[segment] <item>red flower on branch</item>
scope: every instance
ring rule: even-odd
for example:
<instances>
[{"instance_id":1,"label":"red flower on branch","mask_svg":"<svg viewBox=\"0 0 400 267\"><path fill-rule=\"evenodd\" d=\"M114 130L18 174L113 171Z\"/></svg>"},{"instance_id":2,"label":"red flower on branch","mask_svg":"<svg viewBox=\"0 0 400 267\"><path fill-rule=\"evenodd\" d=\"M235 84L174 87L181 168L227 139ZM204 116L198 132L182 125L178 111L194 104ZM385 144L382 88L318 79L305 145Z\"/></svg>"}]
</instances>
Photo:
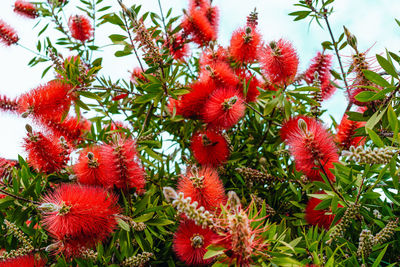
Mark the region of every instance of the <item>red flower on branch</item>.
<instances>
[{"instance_id":1,"label":"red flower on branch","mask_svg":"<svg viewBox=\"0 0 400 267\"><path fill-rule=\"evenodd\" d=\"M213 211L217 210L221 204L224 204L226 198L225 193L224 187L218 175L217 171L209 167L205 167L198 170L197 168L193 167L185 175L180 177L178 184L178 191L183 192L185 197L190 197L192 201L198 202L199 206L203 206L206 210Z\"/></svg>"},{"instance_id":2,"label":"red flower on branch","mask_svg":"<svg viewBox=\"0 0 400 267\"><path fill-rule=\"evenodd\" d=\"M175 252L181 261L188 265L193 266L205 265L210 264L213 260L213 258L204 260L203 258L207 250L206 248L215 241L219 237L213 231L207 228L203 228L197 225L192 221L186 220L182 220L174 236L173 243L173 248Z\"/></svg>"},{"instance_id":3,"label":"red flower on branch","mask_svg":"<svg viewBox=\"0 0 400 267\"><path fill-rule=\"evenodd\" d=\"M320 199L312 197L307 204L305 212L305 218L308 223L315 226L321 227L327 230L329 230L330 227L335 217L335 216L330 209L326 209L318 210L315 208L323 201ZM326 193L320 192L317 194L324 194ZM343 207L342 205L338 204L338 207Z\"/></svg>"},{"instance_id":4,"label":"red flower on branch","mask_svg":"<svg viewBox=\"0 0 400 267\"><path fill-rule=\"evenodd\" d=\"M0 260L0 267L40 267L45 266L45 262L41 259L33 254L28 254L30 255L19 256L2 260Z\"/></svg>"},{"instance_id":5,"label":"red flower on branch","mask_svg":"<svg viewBox=\"0 0 400 267\"><path fill-rule=\"evenodd\" d=\"M35 5L29 2L21 0L17 0L14 5L14 12L22 16L33 19L39 16Z\"/></svg>"},{"instance_id":6,"label":"red flower on branch","mask_svg":"<svg viewBox=\"0 0 400 267\"><path fill-rule=\"evenodd\" d=\"M348 119L348 115L344 114L342 119L340 123L337 127L337 133L335 137L335 140L342 149L349 149L351 145L352 146L356 146L355 147L364 145L366 139L364 136L360 136L354 137L356 130L357 129L365 126L366 122L364 121L352 121Z\"/></svg>"},{"instance_id":7,"label":"red flower on branch","mask_svg":"<svg viewBox=\"0 0 400 267\"><path fill-rule=\"evenodd\" d=\"M68 257L79 255L80 251L82 247L93 247L99 242L103 241L109 236L117 226L117 222L115 216L119 213L119 209L116 196L99 187L93 187L76 184L63 184L54 191L45 196L40 207L44 212L43 219L43 224L51 235L60 242L59 252L63 252Z\"/></svg>"},{"instance_id":8,"label":"red flower on branch","mask_svg":"<svg viewBox=\"0 0 400 267\"><path fill-rule=\"evenodd\" d=\"M258 59L259 51L261 44L261 36L255 27L251 27L247 26L248 27L241 28L235 31L232 36L230 43L230 52L233 58L238 61L244 63L251 63Z\"/></svg>"},{"instance_id":9,"label":"red flower on branch","mask_svg":"<svg viewBox=\"0 0 400 267\"><path fill-rule=\"evenodd\" d=\"M9 46L18 42L19 40L19 38L15 30L10 26L2 20L0 18L0 42L1 42L7 46Z\"/></svg>"},{"instance_id":10,"label":"red flower on branch","mask_svg":"<svg viewBox=\"0 0 400 267\"><path fill-rule=\"evenodd\" d=\"M88 18L82 15L74 15L69 18L68 24L71 34L72 37L82 42L83 43L93 37L93 28Z\"/></svg>"},{"instance_id":11,"label":"red flower on branch","mask_svg":"<svg viewBox=\"0 0 400 267\"><path fill-rule=\"evenodd\" d=\"M208 130L204 132L199 132L193 135L191 142L191 149L196 160L202 165L206 165L217 166L226 162L229 156L229 151L228 144L226 140L223 136L216 132L211 130Z\"/></svg>"},{"instance_id":12,"label":"red flower on branch","mask_svg":"<svg viewBox=\"0 0 400 267\"><path fill-rule=\"evenodd\" d=\"M333 163L338 162L339 157L337 153L337 149L331 135L320 122L313 118L305 118L301 116L291 119L282 126L281 133L282 139L289 145L291 153L294 157L297 170L303 172L311 181L323 181L320 172L327 176L331 181L335 181L335 177L330 170L334 167Z\"/></svg>"}]
</instances>

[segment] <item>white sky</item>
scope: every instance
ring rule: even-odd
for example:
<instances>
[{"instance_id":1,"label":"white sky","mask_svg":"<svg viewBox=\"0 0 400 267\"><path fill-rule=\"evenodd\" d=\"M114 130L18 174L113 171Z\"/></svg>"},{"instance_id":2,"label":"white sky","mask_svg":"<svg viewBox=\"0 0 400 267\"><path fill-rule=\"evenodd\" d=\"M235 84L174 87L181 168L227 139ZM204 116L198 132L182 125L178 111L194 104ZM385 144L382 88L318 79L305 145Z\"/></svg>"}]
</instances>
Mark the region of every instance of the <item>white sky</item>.
<instances>
[{"instance_id":1,"label":"white sky","mask_svg":"<svg viewBox=\"0 0 400 267\"><path fill-rule=\"evenodd\" d=\"M219 36L221 44L225 45L229 43L231 34L236 28L244 25L248 14L256 7L259 13L259 28L266 41L282 38L290 39L296 48L300 57L301 71L305 70L310 60L321 47L320 43L329 39L328 33L320 28L314 23L308 28L308 21L293 22L293 17L287 16L289 12L300 10L292 5L297 1L287 0L215 0L212 2L220 8L220 29ZM400 0L335 0L335 12L330 19L333 30L337 37L344 24L357 36L359 45L362 50L369 48L376 42L371 51L370 55L384 52L385 47L394 52L399 52L400 40L400 29L394 21L400 8ZM0 94L5 94L10 97L14 97L52 78L51 71L42 81L41 74L46 65L40 65L30 69L27 65L33 54L17 46L7 47L0 47L0 79L3 83L0 87ZM0 157L17 158L17 154L24 154L21 146L25 131L24 125L30 121L6 114L0 114ZM12 12L14 0L1 0L0 9L0 17L16 29L24 46L34 49L36 45L36 36L41 27L31 30L37 21L19 17ZM132 56L116 58L113 55L117 48L108 46L102 53L103 59L103 69L102 73L111 75L114 79L130 77L128 71L137 65L136 59ZM341 92L337 92L334 97L322 105L339 122L347 104L345 98ZM169 7L174 7L173 14L180 15L182 9L187 7L187 0L161 0L165 14ZM95 34L97 37L96 44L100 46L111 43L107 36L115 32L115 27L107 26ZM132 1L125 0L126 5L133 4L143 4L142 11L150 10L157 13L159 12L157 0L140 0ZM74 14L81 14L82 12L73 8L77 0L71 0L69 7L64 10L67 16ZM111 4L117 9L118 5L116 0L107 0L103 2ZM342 55L348 55L350 50L344 50ZM329 123L328 115L323 118ZM52 37L57 33L51 32ZM40 25L46 25L42 21Z\"/></svg>"}]
</instances>

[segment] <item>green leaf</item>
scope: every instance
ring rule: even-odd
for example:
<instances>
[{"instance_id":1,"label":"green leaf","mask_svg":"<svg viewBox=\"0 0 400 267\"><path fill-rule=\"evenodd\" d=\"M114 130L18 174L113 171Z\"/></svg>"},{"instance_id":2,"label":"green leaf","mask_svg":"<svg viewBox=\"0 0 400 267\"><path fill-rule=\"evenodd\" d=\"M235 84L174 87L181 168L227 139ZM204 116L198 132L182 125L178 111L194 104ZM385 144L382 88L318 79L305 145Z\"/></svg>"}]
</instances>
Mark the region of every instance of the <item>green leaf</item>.
<instances>
[{"instance_id":1,"label":"green leaf","mask_svg":"<svg viewBox=\"0 0 400 267\"><path fill-rule=\"evenodd\" d=\"M384 145L384 144L380 137L372 130L368 128L366 128L366 130L371 139L374 143L376 145L379 147L383 147Z\"/></svg>"},{"instance_id":2,"label":"green leaf","mask_svg":"<svg viewBox=\"0 0 400 267\"><path fill-rule=\"evenodd\" d=\"M81 91L80 90L79 95L92 99L94 99L100 101L102 100L102 98L96 94L91 92L85 91Z\"/></svg>"},{"instance_id":3,"label":"green leaf","mask_svg":"<svg viewBox=\"0 0 400 267\"><path fill-rule=\"evenodd\" d=\"M123 35L117 34L113 34L109 36L110 40L114 43L120 43L120 42L125 40L126 38L127 40L127 37Z\"/></svg>"},{"instance_id":4,"label":"green leaf","mask_svg":"<svg viewBox=\"0 0 400 267\"><path fill-rule=\"evenodd\" d=\"M376 95L376 93L372 91L363 91L359 93L355 96L356 100L357 100L361 102L370 102L370 99Z\"/></svg>"},{"instance_id":5,"label":"green leaf","mask_svg":"<svg viewBox=\"0 0 400 267\"><path fill-rule=\"evenodd\" d=\"M225 249L224 247L218 247L211 245L207 247L207 251L203 257L203 259L209 259L219 255L223 254Z\"/></svg>"},{"instance_id":6,"label":"green leaf","mask_svg":"<svg viewBox=\"0 0 400 267\"><path fill-rule=\"evenodd\" d=\"M384 87L388 87L391 86L385 79L378 74L372 71L368 70L362 70L362 71L367 79L376 84Z\"/></svg>"},{"instance_id":7,"label":"green leaf","mask_svg":"<svg viewBox=\"0 0 400 267\"><path fill-rule=\"evenodd\" d=\"M380 253L374 262L372 266L372 267L376 267L380 266L380 262L381 262L384 256L389 245L388 243L386 246Z\"/></svg>"},{"instance_id":8,"label":"green leaf","mask_svg":"<svg viewBox=\"0 0 400 267\"><path fill-rule=\"evenodd\" d=\"M376 57L380 65L387 73L393 77L398 78L398 75L393 65L393 64L383 57L377 54Z\"/></svg>"},{"instance_id":9,"label":"green leaf","mask_svg":"<svg viewBox=\"0 0 400 267\"><path fill-rule=\"evenodd\" d=\"M130 231L130 227L128 223L127 224L124 220L120 219L117 219L118 225L124 230L128 232Z\"/></svg>"}]
</instances>

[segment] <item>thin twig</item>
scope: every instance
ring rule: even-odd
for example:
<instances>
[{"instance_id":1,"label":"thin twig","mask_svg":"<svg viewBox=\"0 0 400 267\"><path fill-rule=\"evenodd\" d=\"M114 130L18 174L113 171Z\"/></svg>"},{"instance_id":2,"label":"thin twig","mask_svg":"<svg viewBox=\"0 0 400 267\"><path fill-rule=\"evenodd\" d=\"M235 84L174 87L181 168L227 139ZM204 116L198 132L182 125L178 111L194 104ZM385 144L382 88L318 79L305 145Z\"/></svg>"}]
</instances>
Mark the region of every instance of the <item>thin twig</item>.
<instances>
[{"instance_id":1,"label":"thin twig","mask_svg":"<svg viewBox=\"0 0 400 267\"><path fill-rule=\"evenodd\" d=\"M166 27L165 20L163 13L162 7L160 1L161 0L158 0L159 10L160 8L161 17L165 33L166 37L167 43L169 42L169 35Z\"/></svg>"},{"instance_id":2,"label":"thin twig","mask_svg":"<svg viewBox=\"0 0 400 267\"><path fill-rule=\"evenodd\" d=\"M245 105L251 109L259 115L264 118L264 116L261 112L257 110L252 106L246 102L244 100Z\"/></svg>"},{"instance_id":3,"label":"thin twig","mask_svg":"<svg viewBox=\"0 0 400 267\"><path fill-rule=\"evenodd\" d=\"M15 199L31 203L36 205L40 205L41 203L31 200L15 195L4 190L0 188L0 192L5 195L9 196Z\"/></svg>"},{"instance_id":4,"label":"thin twig","mask_svg":"<svg viewBox=\"0 0 400 267\"><path fill-rule=\"evenodd\" d=\"M322 164L320 160L318 160L318 162L320 166L320 168L324 174L327 179L330 186L333 191L344 203L348 206L348 205L347 201L346 201L341 193L337 191L337 190L334 186L331 180L330 180L328 175L325 170L323 165Z\"/></svg>"}]
</instances>

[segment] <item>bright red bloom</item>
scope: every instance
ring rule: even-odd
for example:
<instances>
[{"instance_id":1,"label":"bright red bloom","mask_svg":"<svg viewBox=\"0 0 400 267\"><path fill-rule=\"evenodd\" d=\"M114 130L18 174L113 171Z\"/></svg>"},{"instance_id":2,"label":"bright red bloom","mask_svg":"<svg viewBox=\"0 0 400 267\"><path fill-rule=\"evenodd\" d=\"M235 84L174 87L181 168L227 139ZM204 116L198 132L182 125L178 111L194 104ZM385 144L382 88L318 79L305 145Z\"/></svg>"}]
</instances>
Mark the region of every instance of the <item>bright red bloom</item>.
<instances>
[{"instance_id":1,"label":"bright red bloom","mask_svg":"<svg viewBox=\"0 0 400 267\"><path fill-rule=\"evenodd\" d=\"M56 114L58 115L68 111L70 107L71 102L74 98L71 94L72 86L57 80L53 80L44 85L38 87L24 94L19 98L18 102L19 108L19 112L22 113L27 112L35 117L50 117Z\"/></svg>"},{"instance_id":2,"label":"bright red bloom","mask_svg":"<svg viewBox=\"0 0 400 267\"><path fill-rule=\"evenodd\" d=\"M335 137L335 142L339 144L339 146L343 149L349 149L351 145L352 146L356 146L355 147L364 145L365 141L366 141L364 136L360 136L354 137L352 136L356 133L356 129L360 128L365 126L366 122L364 121L352 121L348 119L348 115L344 114L342 119L340 123L337 127L337 133Z\"/></svg>"},{"instance_id":3,"label":"bright red bloom","mask_svg":"<svg viewBox=\"0 0 400 267\"><path fill-rule=\"evenodd\" d=\"M64 168L67 164L69 160L69 152L67 148L61 142L61 141L53 136L45 136L39 132L35 132L33 133L28 133L28 137L24 138L24 147L28 154L28 163L37 170L42 172L49 173L57 172Z\"/></svg>"},{"instance_id":4,"label":"bright red bloom","mask_svg":"<svg viewBox=\"0 0 400 267\"><path fill-rule=\"evenodd\" d=\"M127 97L128 97L129 94L128 93L125 93L117 95L112 98L113 101L118 101Z\"/></svg>"},{"instance_id":5,"label":"bright red bloom","mask_svg":"<svg viewBox=\"0 0 400 267\"><path fill-rule=\"evenodd\" d=\"M26 255L13 258L9 258L4 260L0 260L0 267L40 267L45 266L45 262L41 259L37 259L34 254L28 254L30 255Z\"/></svg>"},{"instance_id":6,"label":"bright red bloom","mask_svg":"<svg viewBox=\"0 0 400 267\"><path fill-rule=\"evenodd\" d=\"M234 125L244 116L246 107L245 106L244 101L240 94L237 90L230 88L226 89L222 88L214 91L211 95L209 99L206 103L204 109L203 120L208 123L211 128L228 129Z\"/></svg>"},{"instance_id":7,"label":"bright red bloom","mask_svg":"<svg viewBox=\"0 0 400 267\"><path fill-rule=\"evenodd\" d=\"M25 17L34 19L34 18L38 17L38 12L37 14L36 6L33 4L32 3L21 0L17 0L14 5L14 12L18 13L20 15Z\"/></svg>"},{"instance_id":8,"label":"bright red bloom","mask_svg":"<svg viewBox=\"0 0 400 267\"><path fill-rule=\"evenodd\" d=\"M241 85L240 83L239 88L242 91L245 85L247 87L246 102L255 102L260 94L260 92L257 88L261 86L261 82L254 76L249 72L247 71L241 71L237 74L241 81Z\"/></svg>"},{"instance_id":9,"label":"bright red bloom","mask_svg":"<svg viewBox=\"0 0 400 267\"><path fill-rule=\"evenodd\" d=\"M282 138L290 147L290 152L294 157L297 171L302 171L311 181L323 181L320 172L324 173L330 180L335 181L335 177L330 170L334 167L333 163L338 162L339 156L338 158L337 149L331 135L320 122L313 118L304 119L300 116L291 119L282 126L281 134Z\"/></svg>"},{"instance_id":10,"label":"bright red bloom","mask_svg":"<svg viewBox=\"0 0 400 267\"><path fill-rule=\"evenodd\" d=\"M226 87L230 86L234 87L239 83L238 79L232 69L227 63L223 62L217 62L211 65L206 65L205 67L200 74L203 78L205 80L209 79L212 80L215 85L215 89L217 87Z\"/></svg>"},{"instance_id":11,"label":"bright red bloom","mask_svg":"<svg viewBox=\"0 0 400 267\"><path fill-rule=\"evenodd\" d=\"M10 99L6 96L0 96L0 110L7 111L16 112L18 108L18 104L16 99Z\"/></svg>"},{"instance_id":12,"label":"bright red bloom","mask_svg":"<svg viewBox=\"0 0 400 267\"><path fill-rule=\"evenodd\" d=\"M183 192L185 197L191 197L191 201L198 201L199 207L202 206L207 210L214 211L219 208L221 204L224 204L226 198L225 193L224 187L218 175L217 171L209 167L205 167L198 170L193 168L187 172L186 176L181 176L178 182L178 191Z\"/></svg>"},{"instance_id":13,"label":"bright red bloom","mask_svg":"<svg viewBox=\"0 0 400 267\"><path fill-rule=\"evenodd\" d=\"M189 46L187 42L186 44L186 38L184 38L182 34L177 34L175 35L170 37L168 41L167 46L170 52L174 59L179 60L181 60L189 54Z\"/></svg>"},{"instance_id":14,"label":"bright red bloom","mask_svg":"<svg viewBox=\"0 0 400 267\"><path fill-rule=\"evenodd\" d=\"M320 199L312 197L307 204L305 212L305 218L308 223L315 226L321 227L327 230L329 230L330 226L334 220L335 216L330 209L316 210L315 208L323 201ZM326 193L320 192L317 194L324 194ZM343 207L342 205L338 204L338 207Z\"/></svg>"},{"instance_id":15,"label":"bright red bloom","mask_svg":"<svg viewBox=\"0 0 400 267\"><path fill-rule=\"evenodd\" d=\"M144 77L143 73L144 73L141 68L142 67L135 67L132 72L131 74L131 78L130 78L133 84L137 84L137 79L139 79L143 81L147 81L148 80Z\"/></svg>"},{"instance_id":16,"label":"bright red bloom","mask_svg":"<svg viewBox=\"0 0 400 267\"><path fill-rule=\"evenodd\" d=\"M181 98L180 96L178 99L175 99L171 97L169 99L168 106L168 110L171 115L174 114L174 109L176 115L182 115L181 110L181 106L180 108L181 102L180 104Z\"/></svg>"},{"instance_id":17,"label":"bright red bloom","mask_svg":"<svg viewBox=\"0 0 400 267\"><path fill-rule=\"evenodd\" d=\"M2 158L0 156L0 181L11 172L12 167L14 167L17 163L16 161L6 160L8 159Z\"/></svg>"},{"instance_id":18,"label":"bright red bloom","mask_svg":"<svg viewBox=\"0 0 400 267\"><path fill-rule=\"evenodd\" d=\"M173 241L173 248L179 259L187 265L192 266L206 265L211 263L213 260L212 258L207 260L203 259L204 256L207 250L206 248L215 241L219 237L213 231L207 228L203 228L197 225L192 221L186 220L182 220L174 236Z\"/></svg>"},{"instance_id":19,"label":"bright red bloom","mask_svg":"<svg viewBox=\"0 0 400 267\"><path fill-rule=\"evenodd\" d=\"M74 146L80 143L83 139L84 133L90 131L91 123L87 120L82 117L79 121L76 117L68 116L62 121L62 117L59 115L53 115L55 116L43 117L39 118L38 122L44 126L56 136L59 137L63 136L69 144Z\"/></svg>"},{"instance_id":20,"label":"bright red bloom","mask_svg":"<svg viewBox=\"0 0 400 267\"><path fill-rule=\"evenodd\" d=\"M261 36L255 27L245 27L237 30L233 33L230 43L230 52L233 58L238 61L244 63L250 63L258 59L259 50L261 43Z\"/></svg>"},{"instance_id":21,"label":"bright red bloom","mask_svg":"<svg viewBox=\"0 0 400 267\"><path fill-rule=\"evenodd\" d=\"M282 39L277 42L272 42L267 46L263 49L260 61L264 70L273 84L286 85L290 84L294 79L298 69L299 61L297 54L291 43Z\"/></svg>"},{"instance_id":22,"label":"bright red bloom","mask_svg":"<svg viewBox=\"0 0 400 267\"><path fill-rule=\"evenodd\" d=\"M72 167L79 183L87 185L97 185L109 187L117 182L109 180L116 177L109 176L107 165L111 163L106 162L102 156L101 147L97 146L92 147L88 147L82 150L79 156L78 162Z\"/></svg>"},{"instance_id":23,"label":"bright red bloom","mask_svg":"<svg viewBox=\"0 0 400 267\"><path fill-rule=\"evenodd\" d=\"M318 73L318 78L321 84L321 86L324 85L328 84L330 81L331 73L330 75L330 70L332 63L332 55L328 54L324 54L320 52L318 52L316 56L312 59L312 63L309 67L305 73L305 79L308 84L313 84L315 77L315 73Z\"/></svg>"},{"instance_id":24,"label":"bright red bloom","mask_svg":"<svg viewBox=\"0 0 400 267\"><path fill-rule=\"evenodd\" d=\"M93 28L88 18L82 15L74 15L69 18L68 24L72 37L82 42L84 42L92 38L93 34Z\"/></svg>"},{"instance_id":25,"label":"bright red bloom","mask_svg":"<svg viewBox=\"0 0 400 267\"><path fill-rule=\"evenodd\" d=\"M117 225L115 216L119 213L116 196L102 188L98 187L85 186L77 184L63 184L54 191L50 193L43 199L41 207L45 210L43 217L43 223L50 234L62 244L59 251L64 253L68 257L79 254L81 247L92 247L98 243L105 240L113 231Z\"/></svg>"},{"instance_id":26,"label":"bright red bloom","mask_svg":"<svg viewBox=\"0 0 400 267\"><path fill-rule=\"evenodd\" d=\"M215 50L212 48L208 48L203 51L200 58L199 63L200 66L212 65L213 63L220 62L227 62L228 58L228 51L224 48L221 46L217 46L219 47Z\"/></svg>"},{"instance_id":27,"label":"bright red bloom","mask_svg":"<svg viewBox=\"0 0 400 267\"><path fill-rule=\"evenodd\" d=\"M211 130L208 130L204 132L199 132L194 134L191 141L191 149L194 157L201 165L205 165L218 166L226 162L230 154L228 144L226 140L223 136L216 132Z\"/></svg>"},{"instance_id":28,"label":"bright red bloom","mask_svg":"<svg viewBox=\"0 0 400 267\"><path fill-rule=\"evenodd\" d=\"M119 138L115 144L105 145L101 146L101 157L106 163L107 168L106 173L108 173L109 178L104 186L111 187L115 186L125 190L135 188L138 193L143 193L146 181L145 178L145 173L137 154L135 141L131 139L125 139Z\"/></svg>"},{"instance_id":29,"label":"bright red bloom","mask_svg":"<svg viewBox=\"0 0 400 267\"><path fill-rule=\"evenodd\" d=\"M202 113L205 104L210 95L214 89L214 83L209 79L203 79L190 85L191 90L188 94L183 95L177 106L177 114L179 114L186 118L190 118L194 119L201 118L203 114Z\"/></svg>"},{"instance_id":30,"label":"bright red bloom","mask_svg":"<svg viewBox=\"0 0 400 267\"><path fill-rule=\"evenodd\" d=\"M206 46L211 41L216 40L217 36L217 32L215 28L210 22L206 15L206 12L202 9L196 9L198 8L190 10L190 14L186 16L181 25L184 30L186 34L191 35L194 42L201 46ZM213 15L213 12L209 13Z\"/></svg>"},{"instance_id":31,"label":"bright red bloom","mask_svg":"<svg viewBox=\"0 0 400 267\"><path fill-rule=\"evenodd\" d=\"M9 46L18 42L19 40L19 38L15 30L2 20L0 18L0 42L1 42L7 46Z\"/></svg>"},{"instance_id":32,"label":"bright red bloom","mask_svg":"<svg viewBox=\"0 0 400 267\"><path fill-rule=\"evenodd\" d=\"M329 82L321 86L321 96L322 100L326 100L330 98L336 91L337 88L331 83Z\"/></svg>"}]
</instances>

